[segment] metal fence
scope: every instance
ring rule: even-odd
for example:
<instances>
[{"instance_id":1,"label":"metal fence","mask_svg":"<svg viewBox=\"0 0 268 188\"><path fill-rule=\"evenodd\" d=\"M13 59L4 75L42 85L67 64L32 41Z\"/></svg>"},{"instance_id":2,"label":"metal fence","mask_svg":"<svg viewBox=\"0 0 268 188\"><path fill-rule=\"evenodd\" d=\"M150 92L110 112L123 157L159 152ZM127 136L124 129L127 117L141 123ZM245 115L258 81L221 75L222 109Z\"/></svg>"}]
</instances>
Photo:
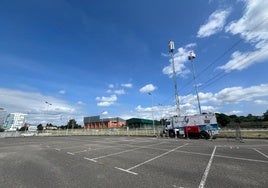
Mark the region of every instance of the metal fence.
<instances>
[{"instance_id":1,"label":"metal fence","mask_svg":"<svg viewBox=\"0 0 268 188\"><path fill-rule=\"evenodd\" d=\"M86 136L139 136L156 137L160 136L160 132L162 131L162 127L158 127L155 129L101 129L69 129L61 130L63 129L54 130L32 131L27 131L23 132L19 131L9 132L0 132L0 138L13 137L39 136L73 136L77 135ZM261 138L268 139L268 129L241 129L241 136L244 138ZM223 130L223 129L219 131L219 135L216 137L227 138L235 138L236 130L234 129Z\"/></svg>"}]
</instances>

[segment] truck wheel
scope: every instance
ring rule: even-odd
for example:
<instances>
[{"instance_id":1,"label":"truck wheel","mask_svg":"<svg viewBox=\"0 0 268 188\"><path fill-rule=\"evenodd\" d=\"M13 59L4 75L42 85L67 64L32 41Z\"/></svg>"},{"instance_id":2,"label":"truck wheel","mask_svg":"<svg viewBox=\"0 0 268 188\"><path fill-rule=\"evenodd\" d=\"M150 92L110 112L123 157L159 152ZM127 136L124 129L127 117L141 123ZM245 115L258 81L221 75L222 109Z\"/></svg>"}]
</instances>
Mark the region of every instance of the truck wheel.
<instances>
[{"instance_id":1,"label":"truck wheel","mask_svg":"<svg viewBox=\"0 0 268 188\"><path fill-rule=\"evenodd\" d=\"M205 131L201 131L200 136L201 138L205 139L209 139L210 137L210 135Z\"/></svg>"},{"instance_id":2,"label":"truck wheel","mask_svg":"<svg viewBox=\"0 0 268 188\"><path fill-rule=\"evenodd\" d=\"M175 136L175 135L174 131L169 131L169 137L174 138Z\"/></svg>"}]
</instances>

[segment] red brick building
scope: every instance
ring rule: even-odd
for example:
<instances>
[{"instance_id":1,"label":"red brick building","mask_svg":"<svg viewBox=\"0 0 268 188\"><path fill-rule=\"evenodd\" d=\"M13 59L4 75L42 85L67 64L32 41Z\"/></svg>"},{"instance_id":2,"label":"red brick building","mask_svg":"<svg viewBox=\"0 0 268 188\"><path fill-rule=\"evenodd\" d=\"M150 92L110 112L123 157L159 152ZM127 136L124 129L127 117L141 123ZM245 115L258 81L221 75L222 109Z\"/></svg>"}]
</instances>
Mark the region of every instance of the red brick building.
<instances>
[{"instance_id":1,"label":"red brick building","mask_svg":"<svg viewBox=\"0 0 268 188\"><path fill-rule=\"evenodd\" d=\"M87 129L100 129L115 128L119 128L125 126L126 122L126 121L118 117L114 118L105 118L101 119L100 116L91 116L89 117L84 117L84 128Z\"/></svg>"}]
</instances>

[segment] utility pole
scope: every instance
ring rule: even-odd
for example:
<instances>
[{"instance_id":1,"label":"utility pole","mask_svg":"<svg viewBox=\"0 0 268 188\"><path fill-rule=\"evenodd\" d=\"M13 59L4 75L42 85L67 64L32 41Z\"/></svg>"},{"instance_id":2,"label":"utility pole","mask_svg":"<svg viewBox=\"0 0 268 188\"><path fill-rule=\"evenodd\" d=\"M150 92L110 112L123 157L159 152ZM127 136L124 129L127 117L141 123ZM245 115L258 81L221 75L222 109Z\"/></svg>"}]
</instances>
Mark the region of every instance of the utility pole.
<instances>
[{"instance_id":1,"label":"utility pole","mask_svg":"<svg viewBox=\"0 0 268 188\"><path fill-rule=\"evenodd\" d=\"M174 51L175 47L174 45L174 41L170 40L169 43L169 51L171 55L173 74L174 87L175 91L175 98L176 108L178 115L179 116L180 116L180 112L179 99L177 85L176 73L175 69L174 58Z\"/></svg>"},{"instance_id":2,"label":"utility pole","mask_svg":"<svg viewBox=\"0 0 268 188\"><path fill-rule=\"evenodd\" d=\"M197 97L199 112L201 114L202 114L201 110L200 99L199 101L198 87L196 81L196 77L194 68L194 64L193 59L195 59L196 56L194 52L192 51L189 52L188 60L190 60L192 65L192 69L194 81L195 89Z\"/></svg>"}]
</instances>

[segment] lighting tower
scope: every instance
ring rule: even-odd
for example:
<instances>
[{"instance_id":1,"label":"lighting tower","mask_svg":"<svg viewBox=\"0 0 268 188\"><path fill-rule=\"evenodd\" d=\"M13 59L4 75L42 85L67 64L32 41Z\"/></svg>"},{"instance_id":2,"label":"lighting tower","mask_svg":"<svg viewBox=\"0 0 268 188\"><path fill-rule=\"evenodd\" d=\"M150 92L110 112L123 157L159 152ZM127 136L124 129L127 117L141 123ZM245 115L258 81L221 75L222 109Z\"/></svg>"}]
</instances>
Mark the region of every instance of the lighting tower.
<instances>
[{"instance_id":1,"label":"lighting tower","mask_svg":"<svg viewBox=\"0 0 268 188\"><path fill-rule=\"evenodd\" d=\"M201 110L200 102L199 98L198 89L196 81L196 77L194 68L194 64L193 59L195 59L196 56L194 52L192 51L190 51L188 56L188 60L190 60L192 65L192 69L194 81L195 87L197 98L199 110L200 115L202 113Z\"/></svg>"},{"instance_id":2,"label":"lighting tower","mask_svg":"<svg viewBox=\"0 0 268 188\"><path fill-rule=\"evenodd\" d=\"M172 59L172 63L173 75L174 86L175 92L175 100L177 111L179 117L180 115L179 99L177 85L176 74L174 60L174 51L175 47L174 45L174 41L170 40L169 43L169 51L171 55Z\"/></svg>"}]
</instances>

